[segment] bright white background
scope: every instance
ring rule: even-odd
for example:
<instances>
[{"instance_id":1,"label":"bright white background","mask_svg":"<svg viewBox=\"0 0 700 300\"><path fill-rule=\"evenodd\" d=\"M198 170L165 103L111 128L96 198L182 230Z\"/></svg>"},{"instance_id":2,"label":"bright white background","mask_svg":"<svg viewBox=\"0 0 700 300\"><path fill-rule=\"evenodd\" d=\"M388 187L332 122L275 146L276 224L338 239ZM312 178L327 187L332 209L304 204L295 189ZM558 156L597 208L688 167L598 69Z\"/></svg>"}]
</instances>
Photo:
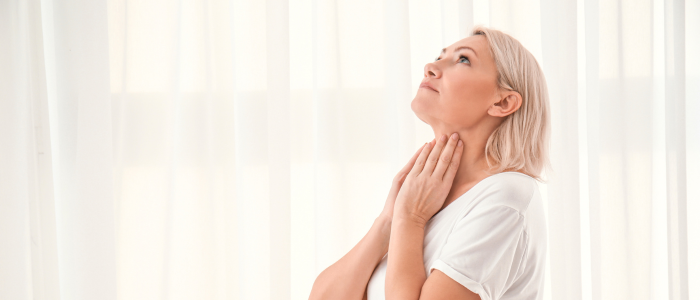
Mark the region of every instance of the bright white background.
<instances>
[{"instance_id":1,"label":"bright white background","mask_svg":"<svg viewBox=\"0 0 700 300\"><path fill-rule=\"evenodd\" d=\"M1 0L0 5L0 299L307 299L315 276L351 249L365 234L381 210L394 175L419 146L433 138L431 128L414 117L409 105L423 76L423 68L443 48L466 36L473 24L484 24L514 35L536 56L546 73L552 108L552 156L555 172L540 189L545 198L549 238L545 299L700 299L700 56L700 0L441 0L292 0L288 1L200 0Z\"/></svg>"}]
</instances>

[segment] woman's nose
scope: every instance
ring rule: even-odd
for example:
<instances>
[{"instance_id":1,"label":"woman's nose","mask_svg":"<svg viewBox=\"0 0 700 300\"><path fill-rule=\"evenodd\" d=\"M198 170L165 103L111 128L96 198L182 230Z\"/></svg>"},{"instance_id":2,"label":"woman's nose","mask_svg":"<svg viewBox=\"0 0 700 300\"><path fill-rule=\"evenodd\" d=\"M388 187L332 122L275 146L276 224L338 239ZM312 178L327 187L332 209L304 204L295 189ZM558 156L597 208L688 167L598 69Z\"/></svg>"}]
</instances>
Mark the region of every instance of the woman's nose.
<instances>
[{"instance_id":1,"label":"woman's nose","mask_svg":"<svg viewBox=\"0 0 700 300\"><path fill-rule=\"evenodd\" d=\"M432 63L427 63L424 68L424 75L425 77L429 77L440 78L441 74L441 72L434 62L430 62Z\"/></svg>"}]
</instances>

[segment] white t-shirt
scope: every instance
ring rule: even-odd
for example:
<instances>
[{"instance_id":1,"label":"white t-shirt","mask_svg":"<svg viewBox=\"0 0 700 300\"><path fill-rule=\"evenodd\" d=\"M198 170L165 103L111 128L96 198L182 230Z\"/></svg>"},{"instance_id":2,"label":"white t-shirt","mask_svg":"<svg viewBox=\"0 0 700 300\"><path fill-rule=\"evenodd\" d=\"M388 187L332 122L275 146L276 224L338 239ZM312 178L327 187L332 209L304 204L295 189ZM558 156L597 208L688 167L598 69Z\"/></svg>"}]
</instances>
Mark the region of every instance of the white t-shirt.
<instances>
[{"instance_id":1,"label":"white t-shirt","mask_svg":"<svg viewBox=\"0 0 700 300\"><path fill-rule=\"evenodd\" d=\"M534 178L518 172L501 172L484 179L432 217L426 225L424 238L423 259L427 277L432 269L438 269L454 280L480 296L482 300L515 299L542 299L543 295L547 234L544 211L537 183ZM368 300L385 300L385 280L388 252L373 272L367 287Z\"/></svg>"}]
</instances>

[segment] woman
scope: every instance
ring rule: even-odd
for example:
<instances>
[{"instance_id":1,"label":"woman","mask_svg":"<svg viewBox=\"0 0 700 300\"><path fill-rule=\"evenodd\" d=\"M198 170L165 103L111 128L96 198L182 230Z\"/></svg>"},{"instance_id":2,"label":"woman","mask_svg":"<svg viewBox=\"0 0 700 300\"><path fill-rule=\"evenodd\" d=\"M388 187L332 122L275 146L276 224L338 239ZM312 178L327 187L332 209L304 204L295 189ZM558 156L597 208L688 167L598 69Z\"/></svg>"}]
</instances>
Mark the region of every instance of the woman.
<instances>
[{"instance_id":1,"label":"woman","mask_svg":"<svg viewBox=\"0 0 700 300\"><path fill-rule=\"evenodd\" d=\"M436 139L422 147L396 176L383 210L366 236L347 254L320 274L313 285L310 299L413 299L417 300L444 299L542 299L546 250L546 228L543 208L536 181L544 168L550 169L547 151L549 136L549 106L545 78L536 60L517 40L497 30L476 26L471 35L444 49L436 61L425 65L423 82L411 104L412 109L418 117L433 128Z\"/></svg>"}]
</instances>

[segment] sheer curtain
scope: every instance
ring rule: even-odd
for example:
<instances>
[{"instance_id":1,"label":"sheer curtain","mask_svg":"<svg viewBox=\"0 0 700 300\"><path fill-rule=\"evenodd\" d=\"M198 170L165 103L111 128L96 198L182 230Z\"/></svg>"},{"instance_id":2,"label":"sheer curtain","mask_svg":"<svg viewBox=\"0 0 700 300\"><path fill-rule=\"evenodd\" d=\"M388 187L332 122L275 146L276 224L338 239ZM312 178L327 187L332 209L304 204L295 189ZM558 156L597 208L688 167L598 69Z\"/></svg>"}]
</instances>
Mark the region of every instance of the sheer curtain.
<instances>
[{"instance_id":1,"label":"sheer curtain","mask_svg":"<svg viewBox=\"0 0 700 300\"><path fill-rule=\"evenodd\" d=\"M330 0L251 1L237 0L61 0L7 0L0 3L0 299L307 299L316 275L351 249L367 231L384 204L393 176L422 143L432 139L432 129L414 116L409 106L423 76L423 67L449 45L468 35L473 24L485 24L515 36L535 55L546 73L552 105L551 153L555 172L540 187L546 203L549 243L545 299L697 299L700 293L700 234L700 160L700 56L700 4L698 0L605 1L511 0Z\"/></svg>"}]
</instances>

